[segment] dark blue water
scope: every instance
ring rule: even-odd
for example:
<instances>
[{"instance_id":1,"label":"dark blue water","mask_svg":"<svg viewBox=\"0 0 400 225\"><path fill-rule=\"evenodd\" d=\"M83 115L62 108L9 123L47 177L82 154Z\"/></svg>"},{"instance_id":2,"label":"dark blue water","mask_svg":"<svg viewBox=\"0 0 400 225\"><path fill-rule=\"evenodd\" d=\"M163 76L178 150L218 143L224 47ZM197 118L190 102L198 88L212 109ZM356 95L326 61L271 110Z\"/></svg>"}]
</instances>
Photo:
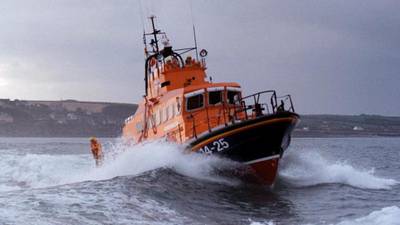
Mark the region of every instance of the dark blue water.
<instances>
[{"instance_id":1,"label":"dark blue water","mask_svg":"<svg viewBox=\"0 0 400 225\"><path fill-rule=\"evenodd\" d=\"M88 149L88 139L62 139L0 138L0 224L254 224L342 224L400 224L400 138L293 139L292 144L282 161L277 182L273 188L247 184L234 178L221 175L217 172L235 165L225 160L193 154L189 155L181 153L180 147L164 143L154 143L128 148L119 144L117 140L106 139L102 140L107 153L105 166L96 169Z\"/></svg>"}]
</instances>

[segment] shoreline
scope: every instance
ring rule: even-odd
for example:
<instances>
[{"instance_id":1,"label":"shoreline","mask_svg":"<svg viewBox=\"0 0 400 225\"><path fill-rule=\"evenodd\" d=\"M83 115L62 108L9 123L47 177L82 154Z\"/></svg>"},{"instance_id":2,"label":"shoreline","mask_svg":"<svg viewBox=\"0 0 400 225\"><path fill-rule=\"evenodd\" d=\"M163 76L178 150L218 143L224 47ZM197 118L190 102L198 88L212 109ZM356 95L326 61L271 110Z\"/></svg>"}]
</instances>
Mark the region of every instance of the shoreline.
<instances>
[{"instance_id":1,"label":"shoreline","mask_svg":"<svg viewBox=\"0 0 400 225\"><path fill-rule=\"evenodd\" d=\"M400 138L400 135L382 136L384 135L334 135L306 136L301 136L295 135L291 138L298 139L310 139L327 138L325 139L333 138L331 139L340 138L346 139L355 138ZM93 136L0 136L0 139L4 139L8 138L13 139L23 138L30 139L28 138L35 139L45 138L52 139L88 139L92 137ZM101 136L97 136L93 135L97 138L100 139L117 139L122 137L120 136L114 136L116 137L108 136L103 137Z\"/></svg>"}]
</instances>

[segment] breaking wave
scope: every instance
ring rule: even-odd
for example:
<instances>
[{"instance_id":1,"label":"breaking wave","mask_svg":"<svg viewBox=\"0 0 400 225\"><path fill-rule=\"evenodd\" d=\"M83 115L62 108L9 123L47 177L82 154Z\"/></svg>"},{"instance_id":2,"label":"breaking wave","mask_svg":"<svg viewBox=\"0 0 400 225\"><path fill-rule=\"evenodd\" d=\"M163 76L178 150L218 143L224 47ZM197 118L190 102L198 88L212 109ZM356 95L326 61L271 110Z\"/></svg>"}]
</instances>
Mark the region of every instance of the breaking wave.
<instances>
[{"instance_id":1,"label":"breaking wave","mask_svg":"<svg viewBox=\"0 0 400 225\"><path fill-rule=\"evenodd\" d=\"M347 163L343 162L330 162L316 152L304 151L299 150L297 151L291 151L283 158L279 174L282 180L296 186L311 186L320 184L337 183L344 184L358 188L375 189L389 189L394 185L398 184L397 180L386 178L382 178L375 175L373 169L368 170L358 169Z\"/></svg>"},{"instance_id":2,"label":"breaking wave","mask_svg":"<svg viewBox=\"0 0 400 225\"><path fill-rule=\"evenodd\" d=\"M0 168L2 172L0 179L0 191L6 191L24 188L37 188L94 180L105 180L120 176L137 175L149 171L161 168L167 168L183 175L215 182L223 182L236 185L238 181L233 178L219 176L214 172L238 166L233 162L216 157L197 154L186 154L181 146L161 141L127 147L120 142L105 148L106 157L104 165L99 168L95 168L93 159L90 154L19 154L4 153L0 159ZM316 152L298 150L287 152L282 161L279 173L279 179L292 185L301 187L321 184L336 183L344 184L359 188L376 189L389 189L400 182L393 179L375 176L373 169L368 170L356 168L346 162L330 162Z\"/></svg>"},{"instance_id":3,"label":"breaking wave","mask_svg":"<svg viewBox=\"0 0 400 225\"><path fill-rule=\"evenodd\" d=\"M106 156L104 165L99 168L95 168L93 158L88 154L55 155L49 154L27 154L23 155L9 154L2 154L0 161L0 168L2 172L0 179L0 191L8 191L26 188L39 188L93 180L105 180L120 176L137 175L149 171L161 168L166 168L171 169L183 175L215 182L221 182L230 184L234 184L236 181L218 176L213 171L236 165L232 162L215 157L196 154L185 154L182 148L176 145L161 141L128 147L122 144L112 145L109 149L105 149Z\"/></svg>"},{"instance_id":4,"label":"breaking wave","mask_svg":"<svg viewBox=\"0 0 400 225\"><path fill-rule=\"evenodd\" d=\"M108 158L103 166L90 171L87 175L87 179L96 180L101 180L108 179L119 176L136 175L144 172L162 168L169 168L183 175L205 180L219 182L225 182L230 183L235 181L217 176L214 172L218 170L223 170L224 168L236 166L236 163L216 157L197 154L187 154L181 146L175 144L162 141L156 141L130 147L119 144L115 145L108 154Z\"/></svg>"}]
</instances>

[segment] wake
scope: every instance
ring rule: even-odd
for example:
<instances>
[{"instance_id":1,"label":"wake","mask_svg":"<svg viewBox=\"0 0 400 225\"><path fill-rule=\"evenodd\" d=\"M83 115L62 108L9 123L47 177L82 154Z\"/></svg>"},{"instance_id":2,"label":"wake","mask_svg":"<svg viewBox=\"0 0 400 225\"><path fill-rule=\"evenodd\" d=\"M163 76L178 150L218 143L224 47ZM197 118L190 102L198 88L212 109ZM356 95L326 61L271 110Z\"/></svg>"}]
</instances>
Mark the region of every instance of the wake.
<instances>
[{"instance_id":1,"label":"wake","mask_svg":"<svg viewBox=\"0 0 400 225\"><path fill-rule=\"evenodd\" d=\"M294 150L288 152L283 159L279 173L280 179L299 187L333 183L343 184L359 188L374 189L389 189L393 186L399 183L399 182L393 179L379 177L374 174L374 169L367 170L356 168L345 162L331 162L323 158L319 153L303 150Z\"/></svg>"}]
</instances>

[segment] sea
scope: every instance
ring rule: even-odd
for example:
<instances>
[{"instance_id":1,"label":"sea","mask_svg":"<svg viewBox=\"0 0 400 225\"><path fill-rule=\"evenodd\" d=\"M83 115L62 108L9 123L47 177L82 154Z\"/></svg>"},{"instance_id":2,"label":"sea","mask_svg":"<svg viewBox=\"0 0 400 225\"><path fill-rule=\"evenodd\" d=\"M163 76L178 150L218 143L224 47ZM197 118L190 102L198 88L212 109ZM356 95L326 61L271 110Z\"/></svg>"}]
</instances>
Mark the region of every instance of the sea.
<instances>
[{"instance_id":1,"label":"sea","mask_svg":"<svg viewBox=\"0 0 400 225\"><path fill-rule=\"evenodd\" d=\"M290 146L281 161L278 178L274 186L269 187L247 182L222 172L234 167L238 164L217 157L198 154L187 154L181 146L159 141L129 147L119 139L100 139L103 145L105 156L104 164L97 168L89 150L89 140L85 138L0 138L0 224L64 225L85 224L135 224L148 225L180 224L273 225L285 224L316 225L322 224L343 225L400 225L400 138L380 138L293 138Z\"/></svg>"}]
</instances>

